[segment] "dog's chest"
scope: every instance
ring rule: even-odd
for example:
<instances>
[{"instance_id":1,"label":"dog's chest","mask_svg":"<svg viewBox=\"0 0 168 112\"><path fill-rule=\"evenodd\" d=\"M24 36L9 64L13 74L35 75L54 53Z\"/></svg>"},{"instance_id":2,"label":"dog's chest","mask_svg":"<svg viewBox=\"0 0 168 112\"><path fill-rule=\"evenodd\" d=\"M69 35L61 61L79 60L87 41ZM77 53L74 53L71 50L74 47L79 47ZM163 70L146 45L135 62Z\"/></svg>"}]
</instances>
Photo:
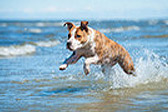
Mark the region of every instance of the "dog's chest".
<instances>
[{"instance_id":1,"label":"dog's chest","mask_svg":"<svg viewBox=\"0 0 168 112\"><path fill-rule=\"evenodd\" d=\"M96 54L94 49L83 49L82 52L83 56L86 58L95 56Z\"/></svg>"}]
</instances>

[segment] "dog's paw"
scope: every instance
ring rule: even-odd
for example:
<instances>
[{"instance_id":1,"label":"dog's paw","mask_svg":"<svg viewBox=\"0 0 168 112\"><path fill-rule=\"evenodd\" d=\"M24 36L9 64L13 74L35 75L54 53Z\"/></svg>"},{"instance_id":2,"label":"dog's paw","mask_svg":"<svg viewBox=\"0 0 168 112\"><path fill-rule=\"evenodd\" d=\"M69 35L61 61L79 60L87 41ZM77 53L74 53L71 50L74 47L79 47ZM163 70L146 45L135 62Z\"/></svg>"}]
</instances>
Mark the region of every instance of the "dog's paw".
<instances>
[{"instance_id":1,"label":"dog's paw","mask_svg":"<svg viewBox=\"0 0 168 112\"><path fill-rule=\"evenodd\" d=\"M134 71L131 75L135 77L137 76L135 72Z\"/></svg>"},{"instance_id":2,"label":"dog's paw","mask_svg":"<svg viewBox=\"0 0 168 112\"><path fill-rule=\"evenodd\" d=\"M135 77L137 76L135 71L130 71L129 70L128 75L131 75Z\"/></svg>"},{"instance_id":3,"label":"dog's paw","mask_svg":"<svg viewBox=\"0 0 168 112\"><path fill-rule=\"evenodd\" d=\"M67 68L67 64L63 64L59 66L59 70L65 70Z\"/></svg>"},{"instance_id":4,"label":"dog's paw","mask_svg":"<svg viewBox=\"0 0 168 112\"><path fill-rule=\"evenodd\" d=\"M90 69L84 69L85 76L86 75L88 75L90 73Z\"/></svg>"}]
</instances>

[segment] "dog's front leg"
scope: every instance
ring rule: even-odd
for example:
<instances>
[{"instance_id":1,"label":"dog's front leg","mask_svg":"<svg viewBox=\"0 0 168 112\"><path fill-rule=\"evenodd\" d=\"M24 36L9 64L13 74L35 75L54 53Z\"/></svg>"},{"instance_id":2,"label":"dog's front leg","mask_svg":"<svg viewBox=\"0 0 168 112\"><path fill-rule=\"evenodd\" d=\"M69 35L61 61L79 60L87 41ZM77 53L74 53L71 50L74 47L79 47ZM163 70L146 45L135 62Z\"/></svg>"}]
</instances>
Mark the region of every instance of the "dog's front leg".
<instances>
[{"instance_id":1,"label":"dog's front leg","mask_svg":"<svg viewBox=\"0 0 168 112\"><path fill-rule=\"evenodd\" d=\"M75 52L73 52L73 54L63 62L63 64L58 68L61 70L65 70L68 66L70 64L74 64L80 59L81 55L80 55Z\"/></svg>"},{"instance_id":2,"label":"dog's front leg","mask_svg":"<svg viewBox=\"0 0 168 112\"><path fill-rule=\"evenodd\" d=\"M96 64L98 62L98 58L99 57L96 56L92 57L86 58L84 65L84 69L85 75L88 75L90 72L90 64Z\"/></svg>"}]
</instances>

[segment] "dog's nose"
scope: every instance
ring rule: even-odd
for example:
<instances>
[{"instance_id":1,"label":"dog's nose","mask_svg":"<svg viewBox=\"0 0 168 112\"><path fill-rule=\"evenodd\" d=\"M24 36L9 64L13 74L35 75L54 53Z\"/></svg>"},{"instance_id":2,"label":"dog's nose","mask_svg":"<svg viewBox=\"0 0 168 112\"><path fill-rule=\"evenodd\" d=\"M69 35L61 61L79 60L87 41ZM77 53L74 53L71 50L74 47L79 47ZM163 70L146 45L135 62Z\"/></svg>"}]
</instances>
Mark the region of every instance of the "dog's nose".
<instances>
[{"instance_id":1,"label":"dog's nose","mask_svg":"<svg viewBox=\"0 0 168 112\"><path fill-rule=\"evenodd\" d=\"M72 43L71 42L67 42L67 48L71 48L70 47Z\"/></svg>"},{"instance_id":2,"label":"dog's nose","mask_svg":"<svg viewBox=\"0 0 168 112\"><path fill-rule=\"evenodd\" d=\"M71 46L71 42L67 42L67 45L68 47Z\"/></svg>"},{"instance_id":3,"label":"dog's nose","mask_svg":"<svg viewBox=\"0 0 168 112\"><path fill-rule=\"evenodd\" d=\"M71 47L72 43L71 42L67 42L67 49L71 50L72 52L72 47L71 49L72 45Z\"/></svg>"}]
</instances>

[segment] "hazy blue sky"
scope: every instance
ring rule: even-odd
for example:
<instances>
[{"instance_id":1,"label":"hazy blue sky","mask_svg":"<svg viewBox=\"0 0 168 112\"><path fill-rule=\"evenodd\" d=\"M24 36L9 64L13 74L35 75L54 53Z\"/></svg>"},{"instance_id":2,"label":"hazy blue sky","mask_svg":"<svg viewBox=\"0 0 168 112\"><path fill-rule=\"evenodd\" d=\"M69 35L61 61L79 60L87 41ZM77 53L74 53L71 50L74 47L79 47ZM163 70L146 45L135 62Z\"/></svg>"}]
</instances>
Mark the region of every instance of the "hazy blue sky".
<instances>
[{"instance_id":1,"label":"hazy blue sky","mask_svg":"<svg viewBox=\"0 0 168 112\"><path fill-rule=\"evenodd\" d=\"M161 18L168 18L168 0L0 0L0 19L54 19L106 19L143 19L154 18L152 19Z\"/></svg>"}]
</instances>

